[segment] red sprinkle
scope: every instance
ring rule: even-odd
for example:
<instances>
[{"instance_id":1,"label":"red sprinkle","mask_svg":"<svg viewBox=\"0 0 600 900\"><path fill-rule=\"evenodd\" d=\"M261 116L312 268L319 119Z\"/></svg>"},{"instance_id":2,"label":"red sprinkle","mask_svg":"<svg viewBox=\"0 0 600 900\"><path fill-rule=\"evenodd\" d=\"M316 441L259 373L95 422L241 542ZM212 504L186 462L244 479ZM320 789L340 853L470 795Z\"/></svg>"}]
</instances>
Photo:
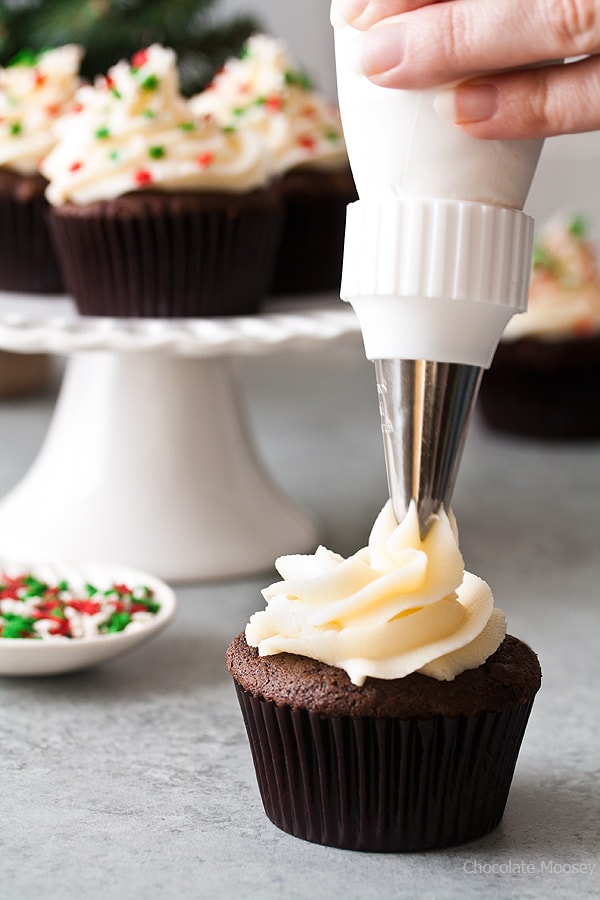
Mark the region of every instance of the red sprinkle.
<instances>
[{"instance_id":1,"label":"red sprinkle","mask_svg":"<svg viewBox=\"0 0 600 900\"><path fill-rule=\"evenodd\" d=\"M141 169L136 171L134 175L134 179L137 185L145 185L151 183L153 179L151 173L145 169Z\"/></svg>"},{"instance_id":2,"label":"red sprinkle","mask_svg":"<svg viewBox=\"0 0 600 900\"><path fill-rule=\"evenodd\" d=\"M144 49L136 52L133 56L131 60L132 65L136 68L140 68L142 66L147 62L148 58L148 49Z\"/></svg>"},{"instance_id":3,"label":"red sprinkle","mask_svg":"<svg viewBox=\"0 0 600 900\"><path fill-rule=\"evenodd\" d=\"M272 96L267 98L265 102L265 106L271 111L276 112L281 110L283 105L281 97L276 96Z\"/></svg>"},{"instance_id":4,"label":"red sprinkle","mask_svg":"<svg viewBox=\"0 0 600 900\"><path fill-rule=\"evenodd\" d=\"M211 165L214 159L214 154L210 152L205 153L201 154L197 157L197 161L200 167L205 168Z\"/></svg>"},{"instance_id":5,"label":"red sprinkle","mask_svg":"<svg viewBox=\"0 0 600 900\"><path fill-rule=\"evenodd\" d=\"M314 150L316 145L315 139L308 135L304 135L299 138L297 142L299 146L305 149L310 150Z\"/></svg>"},{"instance_id":6,"label":"red sprinkle","mask_svg":"<svg viewBox=\"0 0 600 900\"><path fill-rule=\"evenodd\" d=\"M72 607L79 612L89 615L96 615L101 609L101 605L97 601L89 600L69 600L69 606Z\"/></svg>"},{"instance_id":7,"label":"red sprinkle","mask_svg":"<svg viewBox=\"0 0 600 900\"><path fill-rule=\"evenodd\" d=\"M81 161L74 161L69 167L69 171L73 173L81 169L83 164Z\"/></svg>"}]
</instances>

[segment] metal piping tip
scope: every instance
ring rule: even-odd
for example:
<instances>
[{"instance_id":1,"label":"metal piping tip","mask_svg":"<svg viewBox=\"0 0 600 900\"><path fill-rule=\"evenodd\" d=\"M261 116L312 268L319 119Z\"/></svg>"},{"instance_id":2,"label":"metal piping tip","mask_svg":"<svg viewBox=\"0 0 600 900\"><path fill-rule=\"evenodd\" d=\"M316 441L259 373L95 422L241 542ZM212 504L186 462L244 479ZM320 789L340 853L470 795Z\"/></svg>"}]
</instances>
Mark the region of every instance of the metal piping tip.
<instances>
[{"instance_id":1,"label":"metal piping tip","mask_svg":"<svg viewBox=\"0 0 600 900\"><path fill-rule=\"evenodd\" d=\"M477 366L421 360L375 359L378 394L389 490L396 519L400 522L407 513L411 500L416 501L421 537L424 539L440 506L449 509L472 413L484 369Z\"/></svg>"}]
</instances>

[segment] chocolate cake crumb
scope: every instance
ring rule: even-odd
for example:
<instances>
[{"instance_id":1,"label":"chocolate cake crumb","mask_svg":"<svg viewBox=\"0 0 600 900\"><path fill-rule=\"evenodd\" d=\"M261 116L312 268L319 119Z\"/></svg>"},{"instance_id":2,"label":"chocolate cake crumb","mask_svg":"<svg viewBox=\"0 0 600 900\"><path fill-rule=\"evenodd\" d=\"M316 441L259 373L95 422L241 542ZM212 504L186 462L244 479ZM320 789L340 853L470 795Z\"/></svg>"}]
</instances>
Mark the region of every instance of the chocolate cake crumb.
<instances>
[{"instance_id":1,"label":"chocolate cake crumb","mask_svg":"<svg viewBox=\"0 0 600 900\"><path fill-rule=\"evenodd\" d=\"M236 683L255 697L296 709L304 709L322 716L429 718L439 715L449 717L474 716L482 712L495 712L524 703L534 696L541 684L541 671L536 654L524 643L509 634L493 655L481 667L463 672L452 681L440 681L418 673L391 680L368 678L362 687L354 685L344 670L303 656L286 653L260 657L256 648L248 646L243 632L229 645L226 655L227 666Z\"/></svg>"}]
</instances>

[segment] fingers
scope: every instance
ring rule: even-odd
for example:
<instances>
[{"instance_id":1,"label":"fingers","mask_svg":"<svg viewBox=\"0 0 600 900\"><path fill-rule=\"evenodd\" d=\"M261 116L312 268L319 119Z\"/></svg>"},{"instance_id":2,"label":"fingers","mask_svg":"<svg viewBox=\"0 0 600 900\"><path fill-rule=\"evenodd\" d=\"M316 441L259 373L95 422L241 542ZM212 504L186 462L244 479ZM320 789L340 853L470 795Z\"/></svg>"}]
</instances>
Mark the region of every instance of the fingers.
<instances>
[{"instance_id":1,"label":"fingers","mask_svg":"<svg viewBox=\"0 0 600 900\"><path fill-rule=\"evenodd\" d=\"M600 0L479 0L332 0L332 21L356 28L357 68L379 86L412 90L459 85L440 94L436 102L438 113L474 136L500 139L538 137L600 129ZM576 59L567 65L549 64L547 60Z\"/></svg>"},{"instance_id":2,"label":"fingers","mask_svg":"<svg viewBox=\"0 0 600 900\"><path fill-rule=\"evenodd\" d=\"M600 3L596 0L530 0L525 4L518 0L445 0L445 2L431 3L379 21L360 35L361 69L375 83L388 87L416 89L440 85L487 72L524 66L547 60L600 52ZM381 8L382 3L406 6L407 0L370 0Z\"/></svg>"},{"instance_id":3,"label":"fingers","mask_svg":"<svg viewBox=\"0 0 600 900\"><path fill-rule=\"evenodd\" d=\"M558 66L524 70L482 78L464 83L454 89L441 92L435 102L438 114L443 118L453 122L474 137L493 139L525 139L588 131L600 128L600 57L591 57L580 61Z\"/></svg>"},{"instance_id":4,"label":"fingers","mask_svg":"<svg viewBox=\"0 0 600 900\"><path fill-rule=\"evenodd\" d=\"M420 7L432 2L440 2L440 0L332 0L331 11L331 20L334 25L341 27L345 24L350 24L357 29L365 30L382 20Z\"/></svg>"}]
</instances>

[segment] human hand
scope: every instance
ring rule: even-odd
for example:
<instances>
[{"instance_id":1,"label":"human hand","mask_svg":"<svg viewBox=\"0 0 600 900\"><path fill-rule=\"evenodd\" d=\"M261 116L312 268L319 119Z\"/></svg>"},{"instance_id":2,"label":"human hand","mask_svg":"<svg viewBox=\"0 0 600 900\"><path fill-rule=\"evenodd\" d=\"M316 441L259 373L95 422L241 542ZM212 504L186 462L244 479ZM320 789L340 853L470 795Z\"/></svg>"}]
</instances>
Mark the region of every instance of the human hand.
<instances>
[{"instance_id":1,"label":"human hand","mask_svg":"<svg viewBox=\"0 0 600 900\"><path fill-rule=\"evenodd\" d=\"M361 32L359 69L376 84L390 88L409 89L443 88L435 100L439 117L450 120L474 137L497 139L527 139L600 129L600 0L496 0L332 0L332 22L337 26L348 23ZM562 65L563 58L575 60Z\"/></svg>"}]
</instances>

